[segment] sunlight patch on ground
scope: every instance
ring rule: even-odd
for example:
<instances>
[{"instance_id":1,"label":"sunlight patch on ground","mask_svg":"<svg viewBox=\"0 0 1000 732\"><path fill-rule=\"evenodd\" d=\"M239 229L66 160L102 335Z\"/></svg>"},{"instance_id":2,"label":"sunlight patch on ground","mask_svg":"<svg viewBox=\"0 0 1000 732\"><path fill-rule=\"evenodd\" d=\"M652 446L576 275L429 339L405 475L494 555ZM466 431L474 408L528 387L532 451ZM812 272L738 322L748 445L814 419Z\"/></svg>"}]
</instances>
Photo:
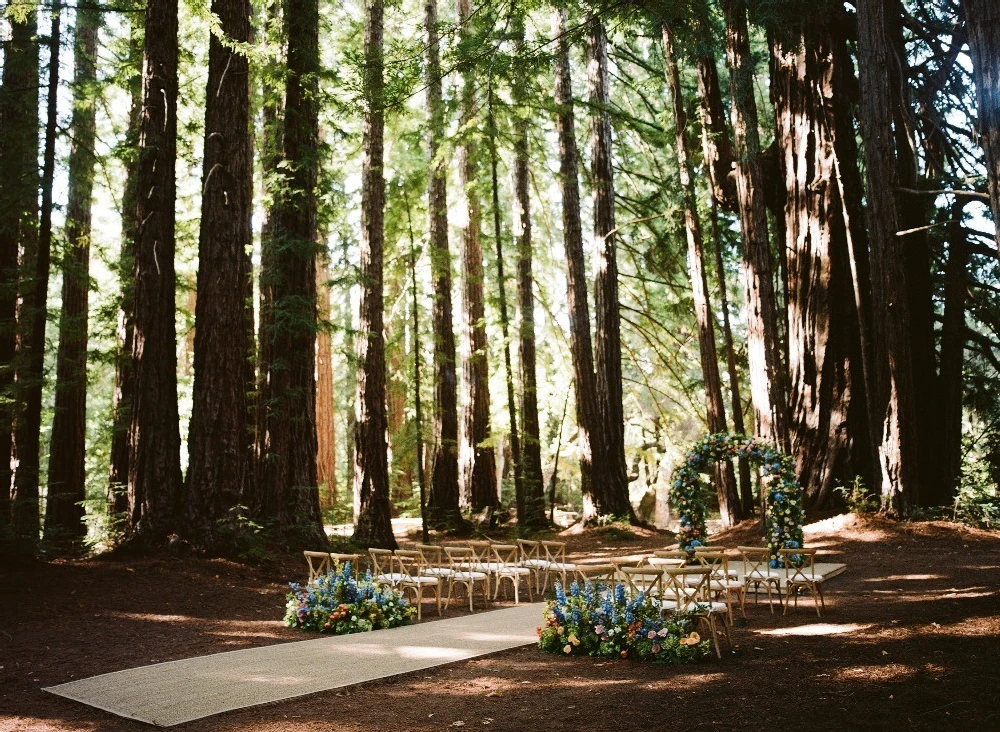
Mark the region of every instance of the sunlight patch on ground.
<instances>
[{"instance_id":1,"label":"sunlight patch on ground","mask_svg":"<svg viewBox=\"0 0 1000 732\"><path fill-rule=\"evenodd\" d=\"M838 635L856 632L872 627L871 624L847 624L816 623L806 625L784 628L777 628L757 631L758 634L776 636L819 636Z\"/></svg>"},{"instance_id":2,"label":"sunlight patch on ground","mask_svg":"<svg viewBox=\"0 0 1000 732\"><path fill-rule=\"evenodd\" d=\"M900 574L881 577L875 577L861 580L867 582L897 581L904 580L917 581L939 579L943 579L945 576L938 574Z\"/></svg>"},{"instance_id":3,"label":"sunlight patch on ground","mask_svg":"<svg viewBox=\"0 0 1000 732\"><path fill-rule=\"evenodd\" d=\"M913 676L918 670L905 664L892 663L881 665L875 665L854 667L843 669L833 675L836 680L869 682L874 681L891 681Z\"/></svg>"}]
</instances>

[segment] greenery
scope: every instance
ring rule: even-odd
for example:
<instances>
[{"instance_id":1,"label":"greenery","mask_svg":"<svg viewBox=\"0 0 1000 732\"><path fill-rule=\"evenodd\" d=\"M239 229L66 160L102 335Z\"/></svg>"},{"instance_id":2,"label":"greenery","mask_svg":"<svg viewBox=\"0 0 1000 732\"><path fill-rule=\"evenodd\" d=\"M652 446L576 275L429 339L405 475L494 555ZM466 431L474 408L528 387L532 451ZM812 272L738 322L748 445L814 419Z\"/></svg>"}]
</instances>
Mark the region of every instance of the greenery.
<instances>
[{"instance_id":1,"label":"greenery","mask_svg":"<svg viewBox=\"0 0 1000 732\"><path fill-rule=\"evenodd\" d=\"M574 581L567 595L560 583L555 586L556 598L547 603L544 612L544 624L538 628L539 648L552 653L611 658L629 658L667 664L692 663L706 658L711 653L709 641L701 639L695 628L696 618L689 615L662 616L659 604L654 598L641 594L634 598L627 597L624 585L617 584L613 587L589 582L582 588Z\"/></svg>"},{"instance_id":2,"label":"greenery","mask_svg":"<svg viewBox=\"0 0 1000 732\"><path fill-rule=\"evenodd\" d=\"M349 561L339 571L321 575L303 587L296 583L290 583L291 590L286 597L285 626L339 635L396 627L407 623L415 617L416 611L396 589L379 587L368 573L359 580L354 578Z\"/></svg>"}]
</instances>

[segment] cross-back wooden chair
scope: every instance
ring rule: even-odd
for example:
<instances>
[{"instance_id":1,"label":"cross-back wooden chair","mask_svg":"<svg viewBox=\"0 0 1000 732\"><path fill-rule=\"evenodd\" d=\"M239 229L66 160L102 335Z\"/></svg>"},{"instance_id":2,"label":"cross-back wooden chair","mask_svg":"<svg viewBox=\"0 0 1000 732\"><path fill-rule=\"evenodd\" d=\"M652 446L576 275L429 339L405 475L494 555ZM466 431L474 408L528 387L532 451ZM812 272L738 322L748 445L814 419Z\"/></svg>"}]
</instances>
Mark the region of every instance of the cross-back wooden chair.
<instances>
[{"instance_id":1,"label":"cross-back wooden chair","mask_svg":"<svg viewBox=\"0 0 1000 732\"><path fill-rule=\"evenodd\" d=\"M554 541L540 541L546 562L545 575L543 590L544 593L547 589L550 576L554 574L560 577L561 584L565 589L567 575L575 570L578 564L566 562L566 543Z\"/></svg>"},{"instance_id":2,"label":"cross-back wooden chair","mask_svg":"<svg viewBox=\"0 0 1000 732\"><path fill-rule=\"evenodd\" d=\"M421 610L424 597L424 589L431 589L432 597L436 602L439 617L441 613L441 578L428 576L422 574L422 556L419 550L397 550L393 558L396 568L401 576L397 586L404 594L408 591L412 591L414 595L414 601L417 611L417 619L420 620L422 616Z\"/></svg>"},{"instance_id":3,"label":"cross-back wooden chair","mask_svg":"<svg viewBox=\"0 0 1000 732\"><path fill-rule=\"evenodd\" d=\"M821 607L825 610L825 602L822 589L823 577L815 572L815 556L817 552L816 548L804 549L806 548L791 549L785 548L778 551L783 564L785 592L784 607L783 613L787 613L788 607L793 597L796 608L800 590L808 590L813 598L817 616L821 618Z\"/></svg>"},{"instance_id":4,"label":"cross-back wooden chair","mask_svg":"<svg viewBox=\"0 0 1000 732\"><path fill-rule=\"evenodd\" d=\"M330 552L329 557L332 565L335 571L339 571L344 565L349 563L353 574L355 578L359 577L361 560L361 555L353 553L336 553Z\"/></svg>"},{"instance_id":5,"label":"cross-back wooden chair","mask_svg":"<svg viewBox=\"0 0 1000 732\"><path fill-rule=\"evenodd\" d=\"M606 561L619 569L626 567L630 567L634 568L642 566L645 560L645 556L640 556L636 559L635 556L620 556L608 558Z\"/></svg>"},{"instance_id":6,"label":"cross-back wooden chair","mask_svg":"<svg viewBox=\"0 0 1000 732\"><path fill-rule=\"evenodd\" d=\"M422 560L422 564L421 573L426 576L437 577L444 579L452 572L442 546L430 544L416 544L415 549L420 553Z\"/></svg>"},{"instance_id":7,"label":"cross-back wooden chair","mask_svg":"<svg viewBox=\"0 0 1000 732\"><path fill-rule=\"evenodd\" d=\"M727 605L722 602L716 602L712 600L710 585L712 570L708 567L686 567L663 569L664 583L664 591L667 596L666 600L675 606L672 609L674 613L691 615L708 628L717 655L721 660L721 651L718 638L720 630L716 620L721 616L723 620L722 632L726 637L727 643L731 650L732 644L726 620L727 614Z\"/></svg>"},{"instance_id":8,"label":"cross-back wooden chair","mask_svg":"<svg viewBox=\"0 0 1000 732\"><path fill-rule=\"evenodd\" d=\"M624 583L627 594L631 597L637 597L640 593L657 601L661 601L663 597L663 569L646 566L644 567L619 567L617 573Z\"/></svg>"},{"instance_id":9,"label":"cross-back wooden chair","mask_svg":"<svg viewBox=\"0 0 1000 732\"><path fill-rule=\"evenodd\" d=\"M681 567L686 564L689 558L688 553L681 550L656 550L652 557L648 557L646 561L650 566L659 567Z\"/></svg>"},{"instance_id":10,"label":"cross-back wooden chair","mask_svg":"<svg viewBox=\"0 0 1000 732\"><path fill-rule=\"evenodd\" d=\"M534 583L534 587L536 593L541 591L541 584L540 580L548 563L542 556L542 550L540 541L517 539L516 542L519 548L519 564L523 567L528 568L531 572L531 579Z\"/></svg>"},{"instance_id":11,"label":"cross-back wooden chair","mask_svg":"<svg viewBox=\"0 0 1000 732\"><path fill-rule=\"evenodd\" d=\"M456 586L462 586L466 591L469 601L470 612L474 610L473 597L476 585L480 585L487 603L489 599L489 576L484 572L469 568L476 565L476 556L474 550L469 547L457 547L445 546L444 551L448 559L451 572L447 577L448 587L448 594L445 603L447 609Z\"/></svg>"},{"instance_id":12,"label":"cross-back wooden chair","mask_svg":"<svg viewBox=\"0 0 1000 732\"><path fill-rule=\"evenodd\" d=\"M573 578L581 587L585 587L588 582L592 582L595 586L599 587L603 584L605 588L612 590L617 580L617 567L613 564L599 564L591 565L579 564L573 572Z\"/></svg>"},{"instance_id":13,"label":"cross-back wooden chair","mask_svg":"<svg viewBox=\"0 0 1000 732\"><path fill-rule=\"evenodd\" d=\"M375 583L395 588L403 578L401 573L395 571L395 563L393 559L393 552L387 549L369 548L368 552L371 562L371 568L372 578Z\"/></svg>"},{"instance_id":14,"label":"cross-back wooden chair","mask_svg":"<svg viewBox=\"0 0 1000 732\"><path fill-rule=\"evenodd\" d=\"M755 604L759 603L759 595L761 584L766 589L769 608L772 614L774 613L772 598L773 589L780 605L781 601L781 582L783 575L780 570L774 570L770 568L770 551L763 547L753 547L739 546L738 550L740 554L742 567L741 578L744 583L745 590L752 587L754 591Z\"/></svg>"},{"instance_id":15,"label":"cross-back wooden chair","mask_svg":"<svg viewBox=\"0 0 1000 732\"><path fill-rule=\"evenodd\" d=\"M729 624L732 625L734 620L732 600L734 596L739 604L741 614L745 619L745 584L739 578L734 578L729 566L728 556L721 552L697 552L695 556L696 560L701 566L711 568L711 573L709 583L709 589L713 596L720 597L724 600L728 608Z\"/></svg>"},{"instance_id":16,"label":"cross-back wooden chair","mask_svg":"<svg viewBox=\"0 0 1000 732\"><path fill-rule=\"evenodd\" d=\"M493 599L496 600L504 579L508 580L513 587L515 604L519 604L519 590L520 580L524 578L529 595L529 600L533 602L533 597L531 585L531 569L519 565L519 549L518 545L498 544L493 544L491 548L493 553L493 559L489 564L494 568L496 581L494 589Z\"/></svg>"},{"instance_id":17,"label":"cross-back wooden chair","mask_svg":"<svg viewBox=\"0 0 1000 732\"><path fill-rule=\"evenodd\" d=\"M310 551L306 549L303 553L308 565L309 577L309 581L312 581L318 577L327 574L330 570L330 556L328 552Z\"/></svg>"}]
</instances>

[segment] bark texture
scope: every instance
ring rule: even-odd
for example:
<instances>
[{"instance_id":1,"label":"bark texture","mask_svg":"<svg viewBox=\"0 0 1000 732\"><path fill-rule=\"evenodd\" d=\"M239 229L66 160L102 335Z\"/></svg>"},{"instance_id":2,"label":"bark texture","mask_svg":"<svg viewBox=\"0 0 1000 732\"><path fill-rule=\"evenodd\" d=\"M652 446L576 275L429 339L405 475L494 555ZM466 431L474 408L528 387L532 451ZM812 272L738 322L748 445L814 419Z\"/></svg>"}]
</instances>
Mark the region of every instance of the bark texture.
<instances>
[{"instance_id":1,"label":"bark texture","mask_svg":"<svg viewBox=\"0 0 1000 732\"><path fill-rule=\"evenodd\" d=\"M86 534L82 502L86 497L85 472L88 320L91 213L95 161L93 150L96 133L96 100L90 87L96 79L96 60L101 14L95 8L79 8L77 12L74 46L74 65L72 135L68 174L69 184L65 229L66 245L62 263L62 309L60 314L55 403L51 437L45 522L45 539L47 544L80 547Z\"/></svg>"},{"instance_id":2,"label":"bark texture","mask_svg":"<svg viewBox=\"0 0 1000 732\"><path fill-rule=\"evenodd\" d=\"M998 252L1000 256L1000 5L994 0L963 0L964 15L973 65L973 77L977 94L978 129L986 160L988 185L993 219L996 226L996 239Z\"/></svg>"},{"instance_id":3,"label":"bark texture","mask_svg":"<svg viewBox=\"0 0 1000 732\"><path fill-rule=\"evenodd\" d=\"M396 549L396 542L392 532L386 435L387 424L385 347L383 329L383 275L385 183L383 172L384 109L383 104L383 0L366 0L364 39L364 81L367 105L363 125L362 228L360 274L362 285L357 353L358 358L355 439L354 490L360 501L354 539L361 546Z\"/></svg>"},{"instance_id":4,"label":"bark texture","mask_svg":"<svg viewBox=\"0 0 1000 732\"><path fill-rule=\"evenodd\" d=\"M213 0L212 12L219 20L224 40L213 34L210 41L206 107L199 260L195 310L193 406L189 432L189 465L183 505L183 531L197 543L213 546L218 522L242 503L252 476L252 454L247 395L253 382L251 365L253 334L252 290L250 257L253 167L250 110L249 64L246 56L222 43L250 43L250 0Z\"/></svg>"},{"instance_id":5,"label":"bark texture","mask_svg":"<svg viewBox=\"0 0 1000 732\"><path fill-rule=\"evenodd\" d=\"M708 175L714 200L719 207L727 211L735 211L737 207L737 195L735 175L733 170L735 163L722 99L721 88L714 54L706 53L697 58L696 64L702 140L703 158Z\"/></svg>"},{"instance_id":6,"label":"bark texture","mask_svg":"<svg viewBox=\"0 0 1000 732\"><path fill-rule=\"evenodd\" d=\"M317 263L317 314L319 325L316 335L316 418L317 440L317 481L321 488L321 505L326 507L337 504L336 466L336 430L332 341L330 326L331 313L329 277L329 254L320 251Z\"/></svg>"}]
</instances>

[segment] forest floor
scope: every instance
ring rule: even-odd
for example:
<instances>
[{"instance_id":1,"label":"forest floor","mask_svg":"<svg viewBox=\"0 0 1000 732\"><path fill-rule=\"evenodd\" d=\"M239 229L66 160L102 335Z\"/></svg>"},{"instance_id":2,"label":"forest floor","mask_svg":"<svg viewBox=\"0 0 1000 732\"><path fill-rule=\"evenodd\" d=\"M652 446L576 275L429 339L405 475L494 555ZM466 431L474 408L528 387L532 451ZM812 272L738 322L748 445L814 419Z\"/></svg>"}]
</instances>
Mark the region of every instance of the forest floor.
<instances>
[{"instance_id":1,"label":"forest floor","mask_svg":"<svg viewBox=\"0 0 1000 732\"><path fill-rule=\"evenodd\" d=\"M719 660L680 667L554 656L526 647L415 673L220 715L177 726L178 732L310 730L438 730L464 726L497 730L595 730L622 725L634 730L716 728L751 729L1000 729L1000 534L941 523L897 523L846 516L812 525L806 543L821 548L824 561L847 562L847 572L827 584L827 612L818 620L808 597L784 617L749 601L747 626L734 629L735 652ZM158 662L312 637L281 625L287 579L301 581L305 563L293 556L256 568L223 560L186 557L149 560L88 559L0 568L0 731L148 730L147 726L41 691L43 687L106 672ZM670 538L654 532L596 531L566 535L573 554L616 556L664 547ZM754 527L747 525L715 536L720 544L760 543ZM454 602L447 615L464 613Z\"/></svg>"}]
</instances>

